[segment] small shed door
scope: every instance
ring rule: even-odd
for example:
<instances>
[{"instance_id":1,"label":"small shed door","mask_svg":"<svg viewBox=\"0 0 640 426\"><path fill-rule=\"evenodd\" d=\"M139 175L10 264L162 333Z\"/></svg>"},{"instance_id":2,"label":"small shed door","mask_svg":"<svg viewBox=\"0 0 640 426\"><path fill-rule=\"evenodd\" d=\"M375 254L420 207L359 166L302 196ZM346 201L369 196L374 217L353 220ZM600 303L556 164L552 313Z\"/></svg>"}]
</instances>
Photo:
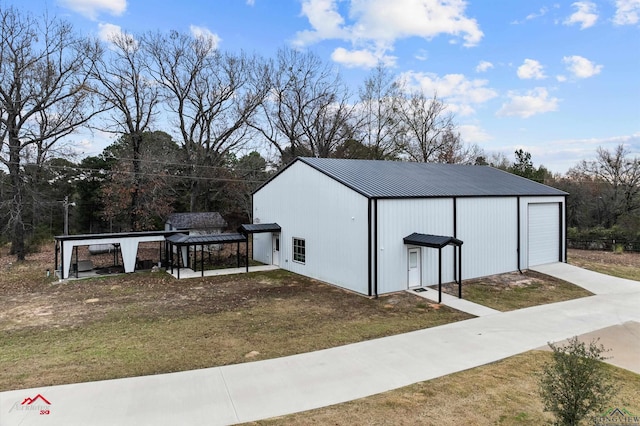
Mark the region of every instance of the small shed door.
<instances>
[{"instance_id":1,"label":"small shed door","mask_svg":"<svg viewBox=\"0 0 640 426\"><path fill-rule=\"evenodd\" d=\"M408 248L408 287L417 287L421 285L421 248Z\"/></svg>"},{"instance_id":2,"label":"small shed door","mask_svg":"<svg viewBox=\"0 0 640 426\"><path fill-rule=\"evenodd\" d=\"M280 265L280 236L279 234L275 234L272 238L272 247L273 251L272 256L272 264L278 266Z\"/></svg>"},{"instance_id":3,"label":"small shed door","mask_svg":"<svg viewBox=\"0 0 640 426\"><path fill-rule=\"evenodd\" d=\"M528 263L529 267L543 264L559 262L559 237L560 232L559 215L559 203L538 203L536 204L529 204L528 209Z\"/></svg>"}]
</instances>

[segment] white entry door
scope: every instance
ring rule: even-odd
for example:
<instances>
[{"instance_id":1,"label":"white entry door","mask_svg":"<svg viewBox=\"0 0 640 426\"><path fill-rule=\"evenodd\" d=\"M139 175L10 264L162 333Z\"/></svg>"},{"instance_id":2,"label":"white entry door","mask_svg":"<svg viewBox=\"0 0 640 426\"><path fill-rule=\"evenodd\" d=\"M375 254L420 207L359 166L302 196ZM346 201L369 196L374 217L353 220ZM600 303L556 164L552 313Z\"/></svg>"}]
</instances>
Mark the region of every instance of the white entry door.
<instances>
[{"instance_id":1,"label":"white entry door","mask_svg":"<svg viewBox=\"0 0 640 426\"><path fill-rule=\"evenodd\" d=\"M421 248L408 248L408 287L417 287L421 285Z\"/></svg>"},{"instance_id":2,"label":"white entry door","mask_svg":"<svg viewBox=\"0 0 640 426\"><path fill-rule=\"evenodd\" d=\"M273 235L272 247L273 251L272 256L272 264L278 266L279 266L280 262L280 236L280 234Z\"/></svg>"}]
</instances>

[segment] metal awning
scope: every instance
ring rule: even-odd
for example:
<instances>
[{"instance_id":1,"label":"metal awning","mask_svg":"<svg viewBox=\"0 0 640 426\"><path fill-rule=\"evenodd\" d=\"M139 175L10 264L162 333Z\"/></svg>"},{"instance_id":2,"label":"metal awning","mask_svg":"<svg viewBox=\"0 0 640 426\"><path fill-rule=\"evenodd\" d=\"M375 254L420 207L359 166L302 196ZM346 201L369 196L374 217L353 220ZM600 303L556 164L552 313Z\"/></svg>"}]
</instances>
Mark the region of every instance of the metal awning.
<instances>
[{"instance_id":1,"label":"metal awning","mask_svg":"<svg viewBox=\"0 0 640 426\"><path fill-rule=\"evenodd\" d=\"M458 285L458 297L462 299L462 253L461 249L464 242L452 236L442 236L427 234L415 233L415 232L403 239L405 245L412 245L438 249L438 303L442 303L442 250L445 246L454 245L453 268L454 279ZM457 249L457 257L456 254L456 247Z\"/></svg>"},{"instance_id":2,"label":"metal awning","mask_svg":"<svg viewBox=\"0 0 640 426\"><path fill-rule=\"evenodd\" d=\"M441 248L450 245L461 246L464 242L454 237L448 236L443 236L417 233L413 233L403 239L404 243L407 244L427 247L436 248Z\"/></svg>"},{"instance_id":3,"label":"metal awning","mask_svg":"<svg viewBox=\"0 0 640 426\"><path fill-rule=\"evenodd\" d=\"M281 227L276 223L266 223L262 224L244 224L239 227L238 231L244 234L262 233L271 232L281 232Z\"/></svg>"},{"instance_id":4,"label":"metal awning","mask_svg":"<svg viewBox=\"0 0 640 426\"><path fill-rule=\"evenodd\" d=\"M182 262L182 266L188 266L189 262L189 253L193 247L193 269L196 270L196 264L197 248L200 247L200 252L201 275L204 276L204 247L208 245L237 243L237 247L236 254L238 267L240 267L240 263L239 244L242 242L247 243L248 240L246 234L236 233L225 233L197 235L189 235L181 233L177 233L165 238L171 246L175 246L180 249L177 258L177 278L180 279L180 268ZM173 273L174 265L174 252L173 248L169 251L170 257L170 261L171 273ZM248 258L247 260L247 272L248 270Z\"/></svg>"},{"instance_id":5,"label":"metal awning","mask_svg":"<svg viewBox=\"0 0 640 426\"><path fill-rule=\"evenodd\" d=\"M246 242L246 235L238 233L223 233L217 234L195 235L189 235L178 233L179 234L172 235L166 238L166 240L178 246L187 245L195 245L220 244L238 242Z\"/></svg>"}]
</instances>

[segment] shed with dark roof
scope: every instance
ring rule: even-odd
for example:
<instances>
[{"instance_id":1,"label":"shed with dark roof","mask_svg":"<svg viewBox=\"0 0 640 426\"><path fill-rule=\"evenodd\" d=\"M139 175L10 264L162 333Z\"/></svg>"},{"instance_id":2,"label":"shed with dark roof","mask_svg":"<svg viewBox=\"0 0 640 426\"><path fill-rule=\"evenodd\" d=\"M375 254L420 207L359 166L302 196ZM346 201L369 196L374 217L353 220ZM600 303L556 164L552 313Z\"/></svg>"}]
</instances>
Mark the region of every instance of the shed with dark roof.
<instances>
[{"instance_id":1,"label":"shed with dark roof","mask_svg":"<svg viewBox=\"0 0 640 426\"><path fill-rule=\"evenodd\" d=\"M255 223L277 223L281 229L253 236L254 258L265 263L277 263L283 268L371 296L411 288L437 284L439 279L454 281L524 269L534 265L566 260L565 192L488 166L436 164L385 161L314 158L297 158L253 193L253 215ZM439 269L438 262L455 265L459 256L454 249L448 250L447 243L459 248L465 253L458 268ZM446 241L442 259L423 241L431 242Z\"/></svg>"},{"instance_id":2,"label":"shed with dark roof","mask_svg":"<svg viewBox=\"0 0 640 426\"><path fill-rule=\"evenodd\" d=\"M165 230L171 230L188 231L192 230L203 231L210 231L202 233L220 233L227 227L227 223L220 213L216 212L189 212L185 213L176 213L170 214L165 223Z\"/></svg>"}]
</instances>

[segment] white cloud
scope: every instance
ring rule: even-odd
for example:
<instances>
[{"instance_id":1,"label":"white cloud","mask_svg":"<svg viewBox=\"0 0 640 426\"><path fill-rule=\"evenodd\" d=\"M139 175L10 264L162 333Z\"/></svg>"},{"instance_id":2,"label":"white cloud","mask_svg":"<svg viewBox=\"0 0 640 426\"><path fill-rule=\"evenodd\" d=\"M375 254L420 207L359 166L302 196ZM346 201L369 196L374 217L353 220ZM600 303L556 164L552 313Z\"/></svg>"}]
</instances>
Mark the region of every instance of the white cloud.
<instances>
[{"instance_id":1,"label":"white cloud","mask_svg":"<svg viewBox=\"0 0 640 426\"><path fill-rule=\"evenodd\" d=\"M567 70L572 73L575 77L580 78L588 78L600 73L603 67L602 65L597 65L585 58L580 56L574 55L574 56L563 57L563 61L567 66Z\"/></svg>"},{"instance_id":2,"label":"white cloud","mask_svg":"<svg viewBox=\"0 0 640 426\"><path fill-rule=\"evenodd\" d=\"M120 26L108 23L100 23L98 26L98 35L100 39L106 42L111 42L115 38L123 35L124 34Z\"/></svg>"},{"instance_id":3,"label":"white cloud","mask_svg":"<svg viewBox=\"0 0 640 426\"><path fill-rule=\"evenodd\" d=\"M106 23L100 23L98 26L98 35L101 40L108 43L109 48L115 48L115 44L119 45L121 48L134 49L138 47L139 43L132 34L127 33L121 29L121 27L117 25Z\"/></svg>"},{"instance_id":4,"label":"white cloud","mask_svg":"<svg viewBox=\"0 0 640 426\"><path fill-rule=\"evenodd\" d=\"M534 115L558 110L559 98L550 97L546 89L539 87L520 95L517 91L511 91L507 94L509 101L503 104L497 114L499 116L517 116L523 118L528 118Z\"/></svg>"},{"instance_id":5,"label":"white cloud","mask_svg":"<svg viewBox=\"0 0 640 426\"><path fill-rule=\"evenodd\" d=\"M480 127L476 125L472 124L464 124L457 127L464 141L468 143L478 143L490 141L494 138Z\"/></svg>"},{"instance_id":6,"label":"white cloud","mask_svg":"<svg viewBox=\"0 0 640 426\"><path fill-rule=\"evenodd\" d=\"M616 0L616 11L615 15L613 19L614 24L619 25L633 25L637 24L640 20L640 0Z\"/></svg>"},{"instance_id":7,"label":"white cloud","mask_svg":"<svg viewBox=\"0 0 640 426\"><path fill-rule=\"evenodd\" d=\"M521 24L525 22L526 21L532 20L543 17L544 16L548 13L550 9L547 7L543 7L538 10L538 12L531 13L524 18L524 20L518 21L520 20L516 20L510 23L514 24ZM552 6L555 10L556 9L560 7L557 3Z\"/></svg>"},{"instance_id":8,"label":"white cloud","mask_svg":"<svg viewBox=\"0 0 640 426\"><path fill-rule=\"evenodd\" d=\"M517 74L520 79L542 79L546 78L543 69L544 68L538 61L530 59L525 59L523 64L517 69Z\"/></svg>"},{"instance_id":9,"label":"white cloud","mask_svg":"<svg viewBox=\"0 0 640 426\"><path fill-rule=\"evenodd\" d=\"M448 74L441 77L435 74L414 72L406 72L401 75L399 80L404 82L409 90L420 90L429 96L435 93L442 100L448 104L450 110L463 116L475 113L475 106L482 104L494 98L498 95L494 89L487 87L488 81L479 79L470 80L461 74Z\"/></svg>"},{"instance_id":10,"label":"white cloud","mask_svg":"<svg viewBox=\"0 0 640 426\"><path fill-rule=\"evenodd\" d=\"M481 72L485 72L492 68L494 68L494 66L491 62L485 61L484 60L479 62L475 69L475 71L479 73Z\"/></svg>"},{"instance_id":11,"label":"white cloud","mask_svg":"<svg viewBox=\"0 0 640 426\"><path fill-rule=\"evenodd\" d=\"M552 140L540 145L539 147L528 147L530 151L538 164L538 160L547 167L556 172L565 172L572 167L574 167L582 160L592 161L596 158L597 147L600 147L611 150L615 149L618 145L622 144L628 149L631 156L640 155L640 133L636 133L630 135L603 137L605 138L592 138Z\"/></svg>"},{"instance_id":12,"label":"white cloud","mask_svg":"<svg viewBox=\"0 0 640 426\"><path fill-rule=\"evenodd\" d=\"M548 12L548 8L544 7L543 7L536 13L532 13L526 16L525 20L532 20L543 16Z\"/></svg>"},{"instance_id":13,"label":"white cloud","mask_svg":"<svg viewBox=\"0 0 640 426\"><path fill-rule=\"evenodd\" d=\"M344 39L349 38L348 31L343 28L344 20L338 11L336 0L303 0L301 14L307 17L313 29L298 32L294 44L303 46L317 42L326 39Z\"/></svg>"},{"instance_id":14,"label":"white cloud","mask_svg":"<svg viewBox=\"0 0 640 426\"><path fill-rule=\"evenodd\" d=\"M254 6L255 4L255 0L246 0L246 4L250 6Z\"/></svg>"},{"instance_id":15,"label":"white cloud","mask_svg":"<svg viewBox=\"0 0 640 426\"><path fill-rule=\"evenodd\" d=\"M207 28L193 25L190 25L190 32L194 38L203 38L211 43L214 48L217 48L220 42L221 42L221 38L216 34L212 32Z\"/></svg>"},{"instance_id":16,"label":"white cloud","mask_svg":"<svg viewBox=\"0 0 640 426\"><path fill-rule=\"evenodd\" d=\"M359 50L350 50L340 47L335 49L331 56L332 60L343 65L350 68L354 68L356 67L369 69L375 67L379 62L387 66L394 66L396 58L394 57L384 55L380 55L365 49Z\"/></svg>"},{"instance_id":17,"label":"white cloud","mask_svg":"<svg viewBox=\"0 0 640 426\"><path fill-rule=\"evenodd\" d=\"M424 49L420 49L414 56L417 60L421 61L425 61L428 59L429 55L428 56L428 51Z\"/></svg>"},{"instance_id":18,"label":"white cloud","mask_svg":"<svg viewBox=\"0 0 640 426\"><path fill-rule=\"evenodd\" d=\"M351 43L354 51L365 48L369 50L386 52L393 49L395 42L401 39L416 37L431 39L440 35L448 35L458 39L462 39L465 46L473 46L479 43L483 35L476 20L465 16L466 1L460 0L352 0L348 2L343 0L303 0L301 14L307 17L311 28L297 33L294 44L301 47L327 39L341 40ZM339 9L339 5L346 5L343 10Z\"/></svg>"},{"instance_id":19,"label":"white cloud","mask_svg":"<svg viewBox=\"0 0 640 426\"><path fill-rule=\"evenodd\" d=\"M125 12L127 5L127 0L58 0L61 6L68 8L89 18L89 19L96 20L99 13L104 12L114 16L118 16Z\"/></svg>"},{"instance_id":20,"label":"white cloud","mask_svg":"<svg viewBox=\"0 0 640 426\"><path fill-rule=\"evenodd\" d=\"M594 25L598 19L597 8L595 4L589 1L580 1L572 4L577 10L563 22L566 25L580 24L582 30L590 27Z\"/></svg>"},{"instance_id":21,"label":"white cloud","mask_svg":"<svg viewBox=\"0 0 640 426\"><path fill-rule=\"evenodd\" d=\"M567 81L567 77L564 75L557 75L556 78L557 81L563 83L561 82L565 82Z\"/></svg>"}]
</instances>

